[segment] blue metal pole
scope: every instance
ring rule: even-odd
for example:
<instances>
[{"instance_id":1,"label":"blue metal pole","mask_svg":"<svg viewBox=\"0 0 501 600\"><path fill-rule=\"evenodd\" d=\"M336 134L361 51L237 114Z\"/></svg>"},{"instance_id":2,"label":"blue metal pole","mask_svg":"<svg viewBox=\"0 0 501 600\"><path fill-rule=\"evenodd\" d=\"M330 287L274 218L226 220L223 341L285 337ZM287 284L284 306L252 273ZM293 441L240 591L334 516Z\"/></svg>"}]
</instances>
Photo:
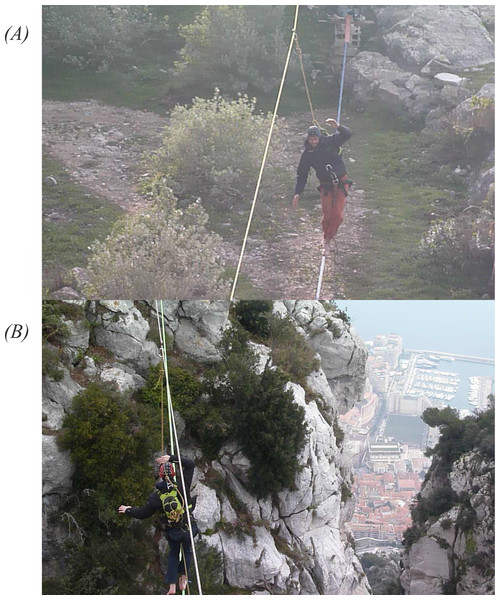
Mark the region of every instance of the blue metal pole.
<instances>
[{"instance_id":1,"label":"blue metal pole","mask_svg":"<svg viewBox=\"0 0 501 600\"><path fill-rule=\"evenodd\" d=\"M338 106L337 120L338 124L340 123L341 113L342 99L343 93L345 72L347 53L348 46L350 38L351 16L347 14L345 21L345 32L344 51L341 78Z\"/></svg>"}]
</instances>

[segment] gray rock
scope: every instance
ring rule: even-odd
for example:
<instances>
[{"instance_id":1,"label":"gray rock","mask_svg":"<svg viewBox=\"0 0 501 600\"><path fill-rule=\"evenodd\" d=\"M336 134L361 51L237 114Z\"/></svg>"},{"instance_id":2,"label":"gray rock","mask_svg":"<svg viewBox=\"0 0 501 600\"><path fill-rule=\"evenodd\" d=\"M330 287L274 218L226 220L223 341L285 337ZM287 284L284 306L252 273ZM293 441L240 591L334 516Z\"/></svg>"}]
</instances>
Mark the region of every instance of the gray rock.
<instances>
[{"instance_id":1,"label":"gray rock","mask_svg":"<svg viewBox=\"0 0 501 600\"><path fill-rule=\"evenodd\" d=\"M466 80L466 79L457 75L451 73L443 72L435 74L434 79L442 83L457 86L461 86Z\"/></svg>"},{"instance_id":2,"label":"gray rock","mask_svg":"<svg viewBox=\"0 0 501 600\"><path fill-rule=\"evenodd\" d=\"M75 469L73 464L71 463L69 451L62 451L58 446L56 437L49 435L42 435L42 467L43 471L42 494L46 496L55 494L62 495L71 491L72 485L72 479Z\"/></svg>"},{"instance_id":3,"label":"gray rock","mask_svg":"<svg viewBox=\"0 0 501 600\"><path fill-rule=\"evenodd\" d=\"M56 300L77 300L81 298L81 296L79 292L69 286L65 286L51 293L50 298Z\"/></svg>"},{"instance_id":4,"label":"gray rock","mask_svg":"<svg viewBox=\"0 0 501 600\"><path fill-rule=\"evenodd\" d=\"M411 72L401 69L397 63L377 52L362 51L350 60L346 73L346 84L352 89L354 105L364 106L371 102L377 102L400 115L409 114L413 116L419 116L425 114L434 103L436 92L431 82Z\"/></svg>"},{"instance_id":5,"label":"gray rock","mask_svg":"<svg viewBox=\"0 0 501 600\"><path fill-rule=\"evenodd\" d=\"M403 14L400 7L394 12L391 7L377 8L378 22L382 14L386 12L386 25L391 25L390 29L382 35L387 55L407 70L420 69L430 61L435 59L449 63L453 69L460 70L494 62L494 44L481 19L472 8L467 6L415 5L407 7Z\"/></svg>"},{"instance_id":6,"label":"gray rock","mask_svg":"<svg viewBox=\"0 0 501 600\"><path fill-rule=\"evenodd\" d=\"M143 387L146 382L142 377L137 374L132 374L128 373L123 369L118 366L113 366L111 367L107 367L101 370L99 374L100 379L104 382L108 382L113 383L118 392L134 391Z\"/></svg>"},{"instance_id":7,"label":"gray rock","mask_svg":"<svg viewBox=\"0 0 501 600\"><path fill-rule=\"evenodd\" d=\"M208 530L213 530L218 522L221 520L221 506L217 496L216 491L199 482L194 486L192 494L197 496L196 509L196 518L199 529L203 533Z\"/></svg>"},{"instance_id":8,"label":"gray rock","mask_svg":"<svg viewBox=\"0 0 501 600\"><path fill-rule=\"evenodd\" d=\"M71 378L69 371L63 367L64 377L59 381L55 381L48 377L44 377L42 384L42 409L45 416L44 426L50 429L57 430L62 427L63 419L70 409L72 400L75 395L84 389Z\"/></svg>"}]
</instances>

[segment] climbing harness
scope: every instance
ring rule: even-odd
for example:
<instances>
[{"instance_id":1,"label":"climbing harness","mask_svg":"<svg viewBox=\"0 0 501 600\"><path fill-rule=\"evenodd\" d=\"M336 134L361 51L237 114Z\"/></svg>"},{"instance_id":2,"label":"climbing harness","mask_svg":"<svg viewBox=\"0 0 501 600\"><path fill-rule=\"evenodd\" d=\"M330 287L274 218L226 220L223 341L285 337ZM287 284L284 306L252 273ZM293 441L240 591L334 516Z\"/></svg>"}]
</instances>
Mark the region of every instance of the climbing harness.
<instances>
[{"instance_id":1,"label":"climbing harness","mask_svg":"<svg viewBox=\"0 0 501 600\"><path fill-rule=\"evenodd\" d=\"M188 493L185 483L181 456L175 421L169 382L167 354L166 350L167 346L167 338L165 329L163 301L162 300L155 303L163 365L165 377L167 398L167 407L169 419L170 437L170 453L171 455L176 453L179 459L179 467L178 472L180 476L182 488ZM183 501L183 511L185 511L190 540L192 549L199 594L203 596L193 532L191 515L189 506L185 506ZM172 506L170 510L173 519L175 517L178 507ZM185 566L186 577L188 577L186 570L186 561L183 551L183 559ZM162 413L163 415L163 403L161 403ZM164 449L162 436L162 451ZM187 579L188 593L190 592Z\"/></svg>"},{"instance_id":2,"label":"climbing harness","mask_svg":"<svg viewBox=\"0 0 501 600\"><path fill-rule=\"evenodd\" d=\"M299 5L296 5L295 12L294 21L291 38L284 68L282 78L277 96L276 102L267 140L255 191L250 213L237 267L230 296L230 302L233 300L236 287L246 245L252 219L257 199L266 160L271 140L273 130L283 89L292 51L294 39L298 19Z\"/></svg>"}]
</instances>

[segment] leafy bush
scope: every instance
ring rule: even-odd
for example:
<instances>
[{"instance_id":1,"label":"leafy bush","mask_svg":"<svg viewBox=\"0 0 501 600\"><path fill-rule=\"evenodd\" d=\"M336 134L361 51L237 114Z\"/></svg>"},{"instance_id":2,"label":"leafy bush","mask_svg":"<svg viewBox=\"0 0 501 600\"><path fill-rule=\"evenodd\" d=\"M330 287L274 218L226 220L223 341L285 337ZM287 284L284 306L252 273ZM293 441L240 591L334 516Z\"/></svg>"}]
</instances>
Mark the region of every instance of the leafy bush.
<instances>
[{"instance_id":1,"label":"leafy bush","mask_svg":"<svg viewBox=\"0 0 501 600\"><path fill-rule=\"evenodd\" d=\"M72 492L63 501L57 513L51 517L65 524L68 538L65 548L64 575L45 582L44 593L71 594L143 594L137 578L154 561L152 544L147 525L130 521L117 513L117 507L124 503L142 505L152 489L153 477L148 462L154 450L158 423L157 411L145 406L135 408L128 398L120 395L107 385L92 384L74 398L71 411L65 418L59 441L62 448L69 450L71 459L75 466Z\"/></svg>"},{"instance_id":2,"label":"leafy bush","mask_svg":"<svg viewBox=\"0 0 501 600\"><path fill-rule=\"evenodd\" d=\"M250 489L261 498L285 488L293 488L295 476L299 467L297 455L306 442L306 428L304 420L304 409L293 402L292 391L283 389L287 380L279 371L266 368L248 395L239 392L235 398L235 428L236 438L251 462L250 477ZM248 391L242 388L241 392Z\"/></svg>"},{"instance_id":3,"label":"leafy bush","mask_svg":"<svg viewBox=\"0 0 501 600\"><path fill-rule=\"evenodd\" d=\"M151 186L152 203L150 208L141 214L129 215L117 222L109 236L102 242L97 241L92 245L88 268L90 282L86 289L87 298L180 298L227 297L226 286L221 280L223 269L219 258L220 237L206 231L207 215L199 203L193 203L184 212L176 207L176 198L162 180Z\"/></svg>"},{"instance_id":4,"label":"leafy bush","mask_svg":"<svg viewBox=\"0 0 501 600\"><path fill-rule=\"evenodd\" d=\"M283 69L283 65L287 52L285 39L287 30L284 24L284 7L276 6L244 6L216 5L205 6L193 23L181 26L178 31L185 40L185 45L180 52L180 59L176 64L176 76L185 86L191 83L211 89L214 85L231 94L248 91L252 93L263 92L267 93L277 88Z\"/></svg>"},{"instance_id":5,"label":"leafy bush","mask_svg":"<svg viewBox=\"0 0 501 600\"><path fill-rule=\"evenodd\" d=\"M73 398L71 412L65 417L59 441L62 448L70 451L72 460L76 469L73 481L75 490L94 490L96 494L95 501L100 505L100 498L105 498L113 506L103 506L104 513L115 516L117 506L126 498L131 502L142 502L151 482L150 468L145 466L154 449L154 439L149 424L142 423L129 402L107 385L93 383Z\"/></svg>"},{"instance_id":6,"label":"leafy bush","mask_svg":"<svg viewBox=\"0 0 501 600\"><path fill-rule=\"evenodd\" d=\"M267 338L270 333L270 326L269 319L273 305L272 300L243 300L236 303L234 308L235 316L244 329L258 337Z\"/></svg>"},{"instance_id":7,"label":"leafy bush","mask_svg":"<svg viewBox=\"0 0 501 600\"><path fill-rule=\"evenodd\" d=\"M468 213L449 219L435 222L430 227L420 243L420 252L427 265L439 274L447 276L466 276L478 278L478 273L486 283L492 272L494 261L494 218L490 210L482 209L473 214Z\"/></svg>"},{"instance_id":8,"label":"leafy bush","mask_svg":"<svg viewBox=\"0 0 501 600\"><path fill-rule=\"evenodd\" d=\"M44 342L53 342L57 340L61 341L68 337L70 333L68 326L61 320L64 315L63 303L51 301L42 301L42 337Z\"/></svg>"},{"instance_id":9,"label":"leafy bush","mask_svg":"<svg viewBox=\"0 0 501 600\"><path fill-rule=\"evenodd\" d=\"M272 117L255 113L255 101L241 95L237 100L225 100L217 90L211 100L195 97L191 106L176 106L171 113L169 124L165 131L161 149L152 158L152 165L158 173L167 177L171 185L180 196L201 197L204 203L209 201L230 204L243 198L249 199L254 190Z\"/></svg>"},{"instance_id":10,"label":"leafy bush","mask_svg":"<svg viewBox=\"0 0 501 600\"><path fill-rule=\"evenodd\" d=\"M208 380L206 391L208 399L198 403L203 407L205 420L199 426L199 435L213 434L212 442L221 444L227 439L235 439L252 463L249 472L249 488L261 498L284 488L292 488L299 465L297 456L306 441L306 426L304 420L304 410L293 402L292 391L284 389L287 379L280 370L267 367L261 375L257 371L257 357L248 345L249 334L239 326L234 326L226 330L220 345L222 360ZM219 418L207 419L206 415Z\"/></svg>"},{"instance_id":11,"label":"leafy bush","mask_svg":"<svg viewBox=\"0 0 501 600\"><path fill-rule=\"evenodd\" d=\"M306 384L306 378L310 373L319 369L320 364L315 351L308 343L305 337L299 332L291 319L287 318L282 318L276 315L270 315L270 344L272 351L272 357L273 361L286 375L290 380L298 383L305 388Z\"/></svg>"},{"instance_id":12,"label":"leafy bush","mask_svg":"<svg viewBox=\"0 0 501 600\"><path fill-rule=\"evenodd\" d=\"M457 410L447 407L443 409L429 408L424 411L422 417L423 421L431 427L440 427L441 436L437 445L429 453L442 459L442 463L447 465L450 471L452 463L462 455L474 449L478 449L488 457L493 453L494 419L494 405L488 409L478 414L461 419Z\"/></svg>"},{"instance_id":13,"label":"leafy bush","mask_svg":"<svg viewBox=\"0 0 501 600\"><path fill-rule=\"evenodd\" d=\"M110 67L123 67L137 63L141 56L153 41L163 37L168 29L166 18L156 17L149 6L122 6L118 5L88 6L50 6L42 6L43 42L43 57L56 59L80 69L96 69Z\"/></svg>"}]
</instances>

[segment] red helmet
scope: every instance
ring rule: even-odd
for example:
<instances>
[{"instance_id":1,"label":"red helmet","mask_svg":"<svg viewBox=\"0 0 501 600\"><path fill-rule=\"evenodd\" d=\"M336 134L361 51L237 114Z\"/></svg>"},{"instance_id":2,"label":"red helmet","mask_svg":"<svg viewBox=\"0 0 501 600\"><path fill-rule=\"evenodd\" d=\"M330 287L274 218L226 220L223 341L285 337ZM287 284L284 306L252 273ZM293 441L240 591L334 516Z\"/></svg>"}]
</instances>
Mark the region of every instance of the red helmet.
<instances>
[{"instance_id":1,"label":"red helmet","mask_svg":"<svg viewBox=\"0 0 501 600\"><path fill-rule=\"evenodd\" d=\"M171 480L175 477L175 473L174 466L170 463L164 463L160 466L159 475L160 479L164 479L167 477Z\"/></svg>"}]
</instances>

